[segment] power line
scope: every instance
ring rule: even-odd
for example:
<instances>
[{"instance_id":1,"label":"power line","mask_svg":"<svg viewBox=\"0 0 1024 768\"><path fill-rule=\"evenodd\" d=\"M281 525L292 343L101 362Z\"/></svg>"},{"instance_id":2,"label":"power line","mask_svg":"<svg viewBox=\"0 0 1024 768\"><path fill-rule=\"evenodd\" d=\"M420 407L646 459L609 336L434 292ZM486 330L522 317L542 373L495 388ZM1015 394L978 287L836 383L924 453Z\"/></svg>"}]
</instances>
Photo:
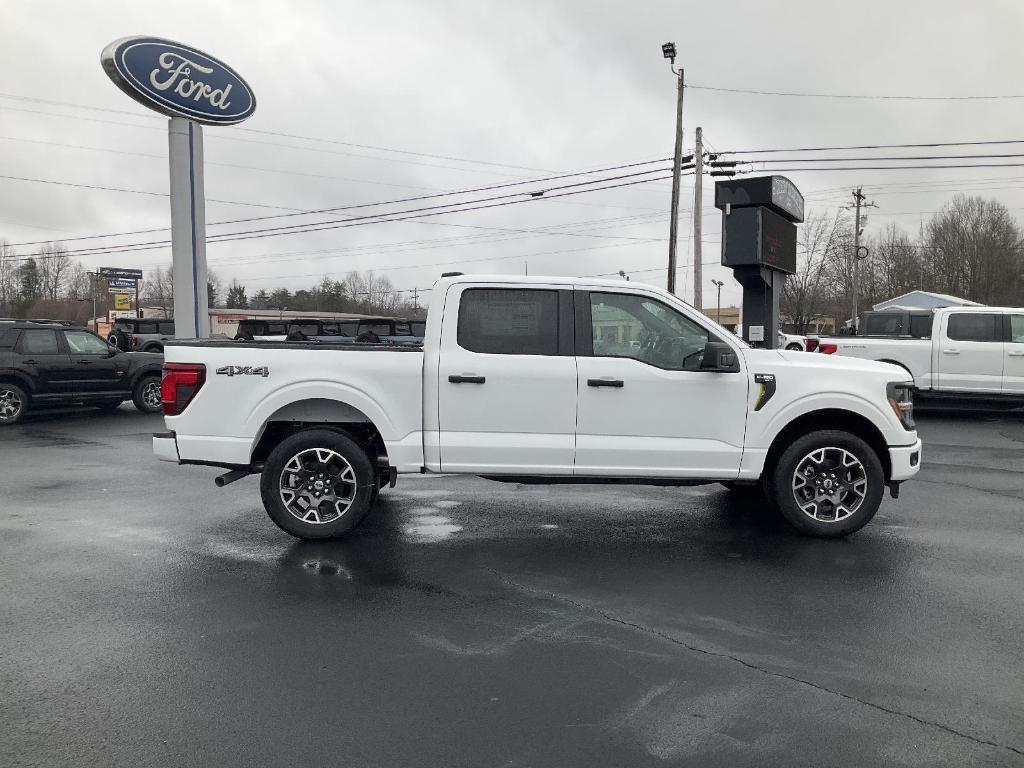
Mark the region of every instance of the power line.
<instances>
[{"instance_id":1,"label":"power line","mask_svg":"<svg viewBox=\"0 0 1024 768\"><path fill-rule=\"evenodd\" d=\"M760 159L737 161L741 163L780 163L795 162L799 163L828 162L861 162L884 161L903 161L981 159L997 159L1001 158L1012 159L1024 157L1024 153L1003 153L999 154L940 155L909 155L887 156L851 157L816 157L800 158Z\"/></svg>"},{"instance_id":2,"label":"power line","mask_svg":"<svg viewBox=\"0 0 1024 768\"><path fill-rule=\"evenodd\" d=\"M988 164L952 164L930 165L882 166L868 166L846 167L841 166L819 167L772 168L772 172L780 172L827 171L831 172L875 170L918 170L964 168L1000 168L1023 167L1024 163L992 163ZM897 160L902 158L893 158Z\"/></svg>"},{"instance_id":3,"label":"power line","mask_svg":"<svg viewBox=\"0 0 1024 768\"><path fill-rule=\"evenodd\" d=\"M753 95L810 98L842 99L859 100L896 100L919 101L964 101L1024 99L1024 95L947 95L941 96L907 95L863 94L847 94L777 91L772 91L687 84L688 89Z\"/></svg>"},{"instance_id":4,"label":"power line","mask_svg":"<svg viewBox=\"0 0 1024 768\"><path fill-rule=\"evenodd\" d=\"M838 151L876 149L931 148L951 146L970 146L1024 143L1024 139L1009 139L1007 140L989 140L946 142L922 143L890 144L812 147L794 148L784 148L733 150L719 152L716 154L729 155L737 154L799 152Z\"/></svg>"},{"instance_id":5,"label":"power line","mask_svg":"<svg viewBox=\"0 0 1024 768\"><path fill-rule=\"evenodd\" d=\"M260 239L268 237L391 222L415 220L419 218L480 210L510 205L620 188L640 184L666 180L670 176L663 176L558 193L554 195L532 196L517 200L502 199L510 196L500 196L496 198L486 198L482 201L467 201L462 205L499 199L500 202L451 209L453 204L352 218L335 222L306 225L306 229L269 232L262 231L233 233L239 236L210 239L208 243L227 242L248 239ZM66 256L89 256L136 252L168 247L170 241L161 241L108 247L73 250L65 252ZM34 257L16 257L16 260L26 260ZM589 182L597 184L610 179ZM404 216L401 218L382 218L380 217ZM432 210L437 208L445 208L449 210ZM402 215L407 213L413 214L409 216Z\"/></svg>"},{"instance_id":6,"label":"power line","mask_svg":"<svg viewBox=\"0 0 1024 768\"><path fill-rule=\"evenodd\" d=\"M530 184L541 184L546 182L619 170L625 170L667 161L670 157L656 160L638 162L589 170L565 173L546 177L474 187L466 189L415 196L386 201L308 210L289 209L292 213L251 217L209 222L207 226L214 226L310 215L314 215L374 207L465 195ZM163 231L169 231L168 227L66 238L65 241L79 241L110 238ZM13 247L27 246L44 244L51 241L27 241L9 244ZM167 193L155 193L136 191L140 194L158 195L168 197ZM62 184L63 182L53 181L46 183ZM656 168L644 173L655 172ZM135 190L116 190L129 192ZM599 183L600 179L591 183Z\"/></svg>"}]
</instances>

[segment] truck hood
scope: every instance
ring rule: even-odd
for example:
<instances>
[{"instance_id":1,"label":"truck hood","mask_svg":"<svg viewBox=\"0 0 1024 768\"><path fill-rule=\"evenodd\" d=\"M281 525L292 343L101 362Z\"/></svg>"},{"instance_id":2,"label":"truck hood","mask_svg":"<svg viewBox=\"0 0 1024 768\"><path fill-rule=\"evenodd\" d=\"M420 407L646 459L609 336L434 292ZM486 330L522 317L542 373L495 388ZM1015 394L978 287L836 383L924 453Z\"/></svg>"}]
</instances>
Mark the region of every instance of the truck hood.
<instances>
[{"instance_id":1,"label":"truck hood","mask_svg":"<svg viewBox=\"0 0 1024 768\"><path fill-rule=\"evenodd\" d=\"M854 373L875 374L890 381L913 381L907 371L899 366L892 364L839 355L828 355L817 353L779 350L745 349L744 353L749 365L754 369L762 368L767 372L773 372L777 369L801 369L810 373L816 370L827 371L832 373L843 371Z\"/></svg>"}]
</instances>

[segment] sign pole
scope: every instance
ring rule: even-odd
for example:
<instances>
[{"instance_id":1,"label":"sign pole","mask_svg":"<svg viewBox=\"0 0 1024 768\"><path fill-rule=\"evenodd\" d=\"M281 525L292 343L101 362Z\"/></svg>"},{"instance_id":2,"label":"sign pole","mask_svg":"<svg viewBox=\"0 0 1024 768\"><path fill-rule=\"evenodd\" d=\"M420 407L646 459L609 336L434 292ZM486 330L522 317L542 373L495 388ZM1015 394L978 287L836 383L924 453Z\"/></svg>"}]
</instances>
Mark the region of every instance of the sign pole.
<instances>
[{"instance_id":1,"label":"sign pole","mask_svg":"<svg viewBox=\"0 0 1024 768\"><path fill-rule=\"evenodd\" d=\"M177 338L202 338L210 335L208 304L203 161L203 147L202 126L193 121L173 116L168 122L172 248L172 276L174 291L175 334Z\"/></svg>"}]
</instances>

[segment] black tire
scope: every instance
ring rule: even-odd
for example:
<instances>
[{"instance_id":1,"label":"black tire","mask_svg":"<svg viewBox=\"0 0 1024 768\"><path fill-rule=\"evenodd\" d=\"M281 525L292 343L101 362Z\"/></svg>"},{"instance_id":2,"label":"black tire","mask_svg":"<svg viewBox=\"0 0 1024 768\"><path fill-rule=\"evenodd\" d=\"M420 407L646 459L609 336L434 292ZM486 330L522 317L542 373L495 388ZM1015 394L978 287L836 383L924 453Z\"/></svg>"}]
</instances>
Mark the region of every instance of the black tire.
<instances>
[{"instance_id":1,"label":"black tire","mask_svg":"<svg viewBox=\"0 0 1024 768\"><path fill-rule=\"evenodd\" d=\"M21 387L12 383L0 382L0 426L13 425L22 420L29 407L30 398L27 392Z\"/></svg>"},{"instance_id":2,"label":"black tire","mask_svg":"<svg viewBox=\"0 0 1024 768\"><path fill-rule=\"evenodd\" d=\"M789 343L785 348L790 351L804 351L804 347L797 343Z\"/></svg>"},{"instance_id":3,"label":"black tire","mask_svg":"<svg viewBox=\"0 0 1024 768\"><path fill-rule=\"evenodd\" d=\"M882 500L885 481L882 465L876 453L864 440L850 433L836 430L823 430L810 433L795 440L780 457L772 474L771 487L775 503L788 523L805 535L830 538L844 536L859 530L874 517ZM805 511L797 501L798 494L802 497L809 511ZM819 499L817 493L827 493L833 490L834 496ZM798 488L796 474L799 470L801 484Z\"/></svg>"},{"instance_id":4,"label":"black tire","mask_svg":"<svg viewBox=\"0 0 1024 768\"><path fill-rule=\"evenodd\" d=\"M265 509L275 524L285 532L300 539L313 540L341 537L353 530L368 514L376 498L376 477L369 458L363 448L345 435L329 429L311 429L299 432L285 439L268 455L261 477L261 493ZM287 502L285 498L291 489L295 491ZM306 520L299 516L303 513L312 519Z\"/></svg>"},{"instance_id":5,"label":"black tire","mask_svg":"<svg viewBox=\"0 0 1024 768\"><path fill-rule=\"evenodd\" d=\"M128 351L128 340L126 335L120 330L114 330L108 335L107 342L121 351Z\"/></svg>"},{"instance_id":6,"label":"black tire","mask_svg":"<svg viewBox=\"0 0 1024 768\"><path fill-rule=\"evenodd\" d=\"M154 353L163 354L165 348L160 344L153 344L141 350L150 353Z\"/></svg>"},{"instance_id":7,"label":"black tire","mask_svg":"<svg viewBox=\"0 0 1024 768\"><path fill-rule=\"evenodd\" d=\"M135 408L144 413L157 413L163 408L160 399L160 376L155 374L148 374L140 378L133 387L132 398Z\"/></svg>"}]
</instances>

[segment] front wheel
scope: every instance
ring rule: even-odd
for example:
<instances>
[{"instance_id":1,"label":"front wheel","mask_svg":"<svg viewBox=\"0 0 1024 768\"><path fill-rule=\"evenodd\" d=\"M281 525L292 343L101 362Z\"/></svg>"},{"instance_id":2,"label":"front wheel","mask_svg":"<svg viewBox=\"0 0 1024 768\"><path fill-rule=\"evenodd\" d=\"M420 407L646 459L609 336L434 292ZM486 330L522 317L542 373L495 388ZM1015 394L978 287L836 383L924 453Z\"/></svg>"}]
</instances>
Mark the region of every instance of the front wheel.
<instances>
[{"instance_id":1,"label":"front wheel","mask_svg":"<svg viewBox=\"0 0 1024 768\"><path fill-rule=\"evenodd\" d=\"M331 430L313 429L299 432L285 439L271 453L265 463L261 478L261 494L267 513L278 527L293 536L303 539L323 539L340 537L348 533L360 523L370 510L376 497L376 478L369 458L364 450L347 436Z\"/></svg>"},{"instance_id":2,"label":"front wheel","mask_svg":"<svg viewBox=\"0 0 1024 768\"><path fill-rule=\"evenodd\" d=\"M29 402L29 395L20 387L10 383L0 383L0 425L11 425L20 421L27 410Z\"/></svg>"},{"instance_id":3,"label":"front wheel","mask_svg":"<svg viewBox=\"0 0 1024 768\"><path fill-rule=\"evenodd\" d=\"M772 476L772 490L777 505L784 518L801 533L821 537L840 537L857 531L873 518L880 505L884 489L884 473L878 456L866 442L851 433L833 430L823 430L807 434L794 441L779 459Z\"/></svg>"},{"instance_id":4,"label":"front wheel","mask_svg":"<svg viewBox=\"0 0 1024 768\"><path fill-rule=\"evenodd\" d=\"M155 413L161 410L162 406L160 377L156 375L149 375L141 378L136 384L133 390L133 402L137 409L144 413Z\"/></svg>"},{"instance_id":5,"label":"front wheel","mask_svg":"<svg viewBox=\"0 0 1024 768\"><path fill-rule=\"evenodd\" d=\"M792 351L804 351L804 347L799 344L794 342L787 345L785 350Z\"/></svg>"}]
</instances>

